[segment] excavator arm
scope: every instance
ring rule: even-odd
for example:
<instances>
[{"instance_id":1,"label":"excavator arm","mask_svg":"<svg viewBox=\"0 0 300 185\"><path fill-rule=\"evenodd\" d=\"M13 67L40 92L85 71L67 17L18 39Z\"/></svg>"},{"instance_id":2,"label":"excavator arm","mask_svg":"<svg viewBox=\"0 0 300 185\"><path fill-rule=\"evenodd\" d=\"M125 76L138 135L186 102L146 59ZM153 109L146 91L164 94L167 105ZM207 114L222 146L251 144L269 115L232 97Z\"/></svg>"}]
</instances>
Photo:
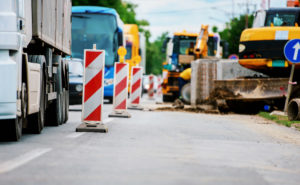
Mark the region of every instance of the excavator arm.
<instances>
[{"instance_id":1,"label":"excavator arm","mask_svg":"<svg viewBox=\"0 0 300 185\"><path fill-rule=\"evenodd\" d=\"M195 53L197 59L199 58L203 58L208 56L208 48L207 43L209 35L208 30L208 25L202 25L201 28L199 36L197 38L196 44L194 49L194 53Z\"/></svg>"}]
</instances>

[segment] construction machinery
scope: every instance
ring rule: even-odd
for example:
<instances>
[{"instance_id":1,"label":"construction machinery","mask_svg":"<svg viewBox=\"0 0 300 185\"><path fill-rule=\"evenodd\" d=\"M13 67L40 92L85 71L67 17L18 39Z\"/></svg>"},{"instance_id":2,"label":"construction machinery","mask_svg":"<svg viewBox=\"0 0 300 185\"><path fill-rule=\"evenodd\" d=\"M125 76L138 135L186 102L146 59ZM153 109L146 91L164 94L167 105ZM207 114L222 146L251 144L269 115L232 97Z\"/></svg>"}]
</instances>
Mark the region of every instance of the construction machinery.
<instances>
[{"instance_id":1,"label":"construction machinery","mask_svg":"<svg viewBox=\"0 0 300 185\"><path fill-rule=\"evenodd\" d=\"M173 101L180 96L178 79L181 73L186 69L191 67L191 62L198 58L215 57L218 52L217 51L219 44L219 38L214 35L208 32L208 25L202 25L200 33L190 33L185 31L179 32L174 33L173 38L167 38L164 43L163 48L163 52L166 52L166 62L163 63L163 81L162 85L163 99L164 102ZM183 94L188 94L187 92Z\"/></svg>"},{"instance_id":2,"label":"construction machinery","mask_svg":"<svg viewBox=\"0 0 300 185\"><path fill-rule=\"evenodd\" d=\"M240 105L238 108L245 107L245 102L259 102L261 106L268 105L272 106L273 105L280 109L283 108L283 103L286 97L288 82L288 76L290 75L291 63L286 60L283 51L285 45L289 40L299 38L300 32L300 8L294 8L272 8L268 10L261 10L256 13L253 28L247 29L243 31L240 38L239 53L239 64L244 67L268 75L268 77L260 78L254 77L229 80L216 80L214 86L215 84L216 89L225 89L231 92L232 96L219 97L224 100L228 106ZM291 99L300 97L299 85L294 85L291 95ZM295 72L294 80L299 84L299 73ZM262 108L257 103L256 109L258 110ZM296 66L296 71L300 70L298 63ZM221 107L224 107L224 101L218 101L223 102Z\"/></svg>"},{"instance_id":3,"label":"construction machinery","mask_svg":"<svg viewBox=\"0 0 300 185\"><path fill-rule=\"evenodd\" d=\"M124 27L124 32L126 44L126 47L127 53L125 57L125 61L129 64L129 75L128 92L130 92L131 73L132 66L133 67L139 65L140 65L142 59L141 56L140 39L138 27L136 24L125 24Z\"/></svg>"},{"instance_id":4,"label":"construction machinery","mask_svg":"<svg viewBox=\"0 0 300 185\"><path fill-rule=\"evenodd\" d=\"M6 139L17 140L21 137L23 127L33 133L41 133L46 121L50 124L58 125L67 121L68 117L68 66L66 61L62 57L71 54L71 0L7 0L5 1L0 1L0 17L1 21L0 32L0 114L0 136Z\"/></svg>"}]
</instances>

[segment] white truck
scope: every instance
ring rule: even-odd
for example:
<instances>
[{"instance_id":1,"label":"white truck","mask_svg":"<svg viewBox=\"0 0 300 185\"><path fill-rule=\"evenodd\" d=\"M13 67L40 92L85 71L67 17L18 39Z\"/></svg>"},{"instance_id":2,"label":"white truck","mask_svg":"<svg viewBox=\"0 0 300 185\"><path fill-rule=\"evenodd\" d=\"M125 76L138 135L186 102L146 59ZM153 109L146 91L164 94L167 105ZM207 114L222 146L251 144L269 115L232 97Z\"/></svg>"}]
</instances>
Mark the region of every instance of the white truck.
<instances>
[{"instance_id":1,"label":"white truck","mask_svg":"<svg viewBox=\"0 0 300 185\"><path fill-rule=\"evenodd\" d=\"M71 0L1 0L0 3L0 137L12 140L17 140L21 137L23 128L33 133L40 133L44 126L46 120L46 124L58 125L67 121L68 117L68 66L63 57L71 54Z\"/></svg>"}]
</instances>

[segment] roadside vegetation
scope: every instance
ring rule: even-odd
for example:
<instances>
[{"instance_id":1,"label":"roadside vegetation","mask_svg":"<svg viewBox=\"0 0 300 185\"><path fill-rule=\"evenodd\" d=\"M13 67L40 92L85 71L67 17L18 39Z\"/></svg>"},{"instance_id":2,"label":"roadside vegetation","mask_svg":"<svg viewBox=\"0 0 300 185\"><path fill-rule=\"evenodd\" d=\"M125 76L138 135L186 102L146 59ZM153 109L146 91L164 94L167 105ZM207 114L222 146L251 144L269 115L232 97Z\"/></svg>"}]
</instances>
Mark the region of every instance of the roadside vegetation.
<instances>
[{"instance_id":1,"label":"roadside vegetation","mask_svg":"<svg viewBox=\"0 0 300 185\"><path fill-rule=\"evenodd\" d=\"M300 129L300 121L289 121L287 116L274 115L270 115L270 113L268 112L260 112L258 115L264 118L275 122L279 124L284 125L288 127L294 127L298 129L299 131Z\"/></svg>"}]
</instances>

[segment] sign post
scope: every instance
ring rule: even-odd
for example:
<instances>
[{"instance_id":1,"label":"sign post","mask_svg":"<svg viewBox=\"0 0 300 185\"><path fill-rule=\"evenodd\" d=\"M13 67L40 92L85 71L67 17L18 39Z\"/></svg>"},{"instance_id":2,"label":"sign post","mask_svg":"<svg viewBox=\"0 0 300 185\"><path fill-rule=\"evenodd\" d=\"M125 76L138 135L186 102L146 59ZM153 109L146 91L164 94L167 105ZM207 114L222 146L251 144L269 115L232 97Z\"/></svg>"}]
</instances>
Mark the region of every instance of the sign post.
<instances>
[{"instance_id":1,"label":"sign post","mask_svg":"<svg viewBox=\"0 0 300 185\"><path fill-rule=\"evenodd\" d=\"M292 89L293 81L295 66L296 63L300 63L300 51L299 53L300 47L300 39L294 39L292 40L288 41L284 48L284 54L286 58L289 62L292 62L292 65L291 72L289 80L288 89L287 95L284 108L284 112L287 112L288 104L290 97Z\"/></svg>"}]
</instances>

